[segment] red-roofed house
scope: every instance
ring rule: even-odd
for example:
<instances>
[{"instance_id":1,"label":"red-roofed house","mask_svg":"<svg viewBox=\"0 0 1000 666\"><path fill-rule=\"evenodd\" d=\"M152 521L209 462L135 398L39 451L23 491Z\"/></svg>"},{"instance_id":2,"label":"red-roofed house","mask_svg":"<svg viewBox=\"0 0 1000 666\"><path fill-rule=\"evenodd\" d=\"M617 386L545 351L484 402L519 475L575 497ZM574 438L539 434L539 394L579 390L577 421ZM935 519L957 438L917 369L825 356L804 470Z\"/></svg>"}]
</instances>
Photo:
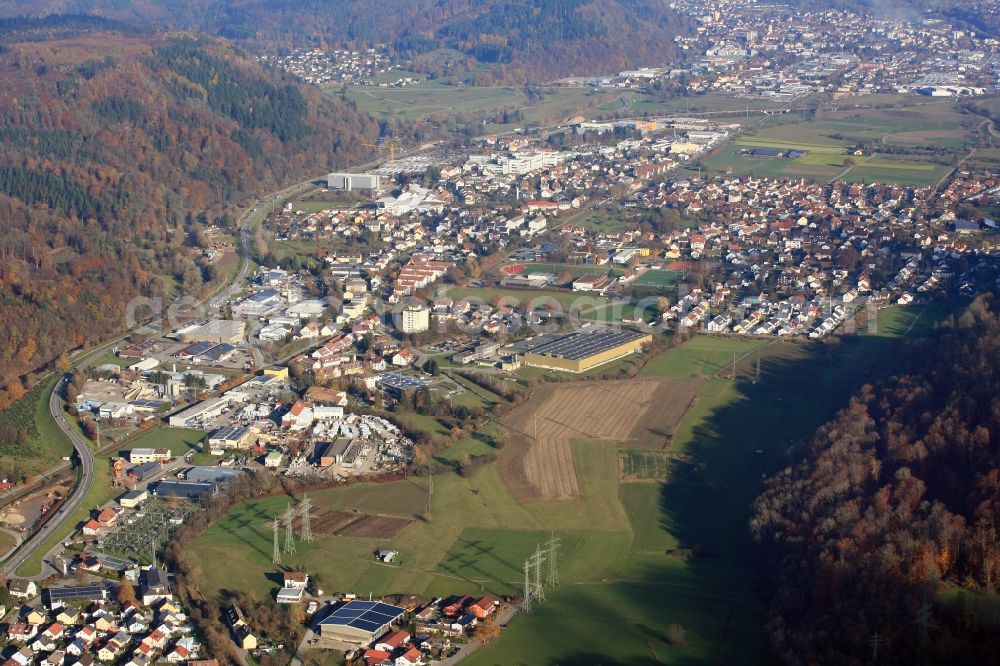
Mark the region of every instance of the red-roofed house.
<instances>
[{"instance_id":1,"label":"red-roofed house","mask_svg":"<svg viewBox=\"0 0 1000 666\"><path fill-rule=\"evenodd\" d=\"M390 652L379 650L367 650L364 654L364 659L367 666L381 666L392 663L392 656Z\"/></svg>"},{"instance_id":2,"label":"red-roofed house","mask_svg":"<svg viewBox=\"0 0 1000 666\"><path fill-rule=\"evenodd\" d=\"M390 652L397 650L409 643L410 637L409 633L403 630L399 630L386 635L373 645L375 649Z\"/></svg>"}]
</instances>

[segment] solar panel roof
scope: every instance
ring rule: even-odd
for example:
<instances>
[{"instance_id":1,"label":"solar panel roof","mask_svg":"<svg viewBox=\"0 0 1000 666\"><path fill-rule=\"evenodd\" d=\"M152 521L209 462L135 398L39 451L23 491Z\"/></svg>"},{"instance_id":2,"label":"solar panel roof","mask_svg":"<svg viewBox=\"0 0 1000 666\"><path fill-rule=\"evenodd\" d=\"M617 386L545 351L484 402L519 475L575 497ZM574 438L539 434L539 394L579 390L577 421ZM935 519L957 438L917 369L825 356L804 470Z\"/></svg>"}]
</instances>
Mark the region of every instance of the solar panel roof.
<instances>
[{"instance_id":1,"label":"solar panel roof","mask_svg":"<svg viewBox=\"0 0 1000 666\"><path fill-rule=\"evenodd\" d=\"M85 586L62 587L48 588L50 599L57 599L61 600L79 598L101 597L105 592L105 588L100 585L87 585Z\"/></svg>"},{"instance_id":2,"label":"solar panel roof","mask_svg":"<svg viewBox=\"0 0 1000 666\"><path fill-rule=\"evenodd\" d=\"M418 378L393 372L388 372L379 375L379 380L383 386L387 386L398 389L419 389L425 387L428 383Z\"/></svg>"},{"instance_id":3,"label":"solar panel roof","mask_svg":"<svg viewBox=\"0 0 1000 666\"><path fill-rule=\"evenodd\" d=\"M644 334L628 331L603 330L591 333L576 333L550 343L544 344L532 350L534 354L554 356L572 360L580 360L608 350L623 344L642 338Z\"/></svg>"},{"instance_id":4,"label":"solar panel roof","mask_svg":"<svg viewBox=\"0 0 1000 666\"><path fill-rule=\"evenodd\" d=\"M347 626L369 632L374 632L398 619L404 612L403 608L377 601L364 601L354 600L345 603L334 610L329 616L322 620L320 624Z\"/></svg>"},{"instance_id":5,"label":"solar panel roof","mask_svg":"<svg viewBox=\"0 0 1000 666\"><path fill-rule=\"evenodd\" d=\"M196 356L204 353L214 348L217 344L210 342L196 342L176 353L175 356Z\"/></svg>"}]
</instances>

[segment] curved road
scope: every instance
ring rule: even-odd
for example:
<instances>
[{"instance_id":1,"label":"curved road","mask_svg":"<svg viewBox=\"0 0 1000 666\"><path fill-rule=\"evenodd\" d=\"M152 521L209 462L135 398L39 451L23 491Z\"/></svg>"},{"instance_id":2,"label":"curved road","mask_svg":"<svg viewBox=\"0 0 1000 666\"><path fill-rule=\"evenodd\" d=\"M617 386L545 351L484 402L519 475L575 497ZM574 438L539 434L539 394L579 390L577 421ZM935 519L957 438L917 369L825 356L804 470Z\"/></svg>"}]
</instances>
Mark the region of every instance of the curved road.
<instances>
[{"instance_id":1,"label":"curved road","mask_svg":"<svg viewBox=\"0 0 1000 666\"><path fill-rule=\"evenodd\" d=\"M56 424L73 445L80 462L81 472L77 483L70 495L62 505L55 516L49 519L43 527L13 551L0 567L0 575L6 578L19 578L15 572L44 542L61 529L74 511L81 506L93 485L94 473L94 455L90 445L68 422L62 408L61 394L67 380L65 375L54 388L49 398L49 411ZM241 265L231 281L222 286L216 293L207 298L201 303L215 309L228 298L239 291L250 270L250 230L257 208L253 207L246 212L240 229ZM155 320L149 324L137 326L126 333L148 326L156 326L160 320ZM276 197L292 192L303 185L299 184L281 192ZM84 363L95 354L87 353L77 363ZM98 347L94 352L100 351L114 343ZM43 563L41 576L45 573L45 564Z\"/></svg>"},{"instance_id":2,"label":"curved road","mask_svg":"<svg viewBox=\"0 0 1000 666\"><path fill-rule=\"evenodd\" d=\"M47 521L43 527L17 549L0 570L7 577L11 577L19 566L50 537L62 527L72 513L83 503L93 483L94 457L90 445L70 426L63 413L60 395L67 379L63 377L50 394L49 410L60 429L72 443L81 464L81 472L78 482L73 491L54 516Z\"/></svg>"}]
</instances>

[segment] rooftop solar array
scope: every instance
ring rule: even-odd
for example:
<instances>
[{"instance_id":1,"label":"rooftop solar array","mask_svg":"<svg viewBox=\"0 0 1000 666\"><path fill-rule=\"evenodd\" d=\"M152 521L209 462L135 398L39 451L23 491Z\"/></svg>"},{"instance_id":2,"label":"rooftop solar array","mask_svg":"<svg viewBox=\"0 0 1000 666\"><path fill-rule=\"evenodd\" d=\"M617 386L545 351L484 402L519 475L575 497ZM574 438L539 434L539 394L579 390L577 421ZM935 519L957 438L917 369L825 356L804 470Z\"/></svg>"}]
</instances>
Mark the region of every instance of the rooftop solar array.
<instances>
[{"instance_id":1,"label":"rooftop solar array","mask_svg":"<svg viewBox=\"0 0 1000 666\"><path fill-rule=\"evenodd\" d=\"M236 349L233 345L226 343L222 343L201 354L201 356L208 360L218 361L228 354L234 351Z\"/></svg>"},{"instance_id":2,"label":"rooftop solar array","mask_svg":"<svg viewBox=\"0 0 1000 666\"><path fill-rule=\"evenodd\" d=\"M243 437L248 432L248 428L244 426L225 426L227 427L220 428L209 434L209 439L222 439L237 440Z\"/></svg>"},{"instance_id":3,"label":"rooftop solar array","mask_svg":"<svg viewBox=\"0 0 1000 666\"><path fill-rule=\"evenodd\" d=\"M132 346L120 352L119 356L140 356L154 347L155 343L153 340L147 340Z\"/></svg>"},{"instance_id":4,"label":"rooftop solar array","mask_svg":"<svg viewBox=\"0 0 1000 666\"><path fill-rule=\"evenodd\" d=\"M86 585L84 586L62 587L52 587L48 588L49 598L54 601L63 601L77 599L86 599L103 598L106 593L104 586L100 585Z\"/></svg>"},{"instance_id":5,"label":"rooftop solar array","mask_svg":"<svg viewBox=\"0 0 1000 666\"><path fill-rule=\"evenodd\" d=\"M320 622L324 625L333 625L346 626L373 633L398 619L404 612L403 608L377 601L364 601L354 600L346 603L337 608L327 617Z\"/></svg>"},{"instance_id":6,"label":"rooftop solar array","mask_svg":"<svg viewBox=\"0 0 1000 666\"><path fill-rule=\"evenodd\" d=\"M216 346L216 343L210 342L197 342L175 353L175 356L180 357L193 357L204 353L212 349Z\"/></svg>"},{"instance_id":7,"label":"rooftop solar array","mask_svg":"<svg viewBox=\"0 0 1000 666\"><path fill-rule=\"evenodd\" d=\"M399 390L420 389L427 386L427 382L415 377L393 372L388 372L379 375L379 381L382 385Z\"/></svg>"},{"instance_id":8,"label":"rooftop solar array","mask_svg":"<svg viewBox=\"0 0 1000 666\"><path fill-rule=\"evenodd\" d=\"M601 330L593 333L578 333L567 336L561 339L535 348L531 353L556 357L572 360L581 360L609 350L624 344L643 338L645 334L629 331L623 331Z\"/></svg>"}]
</instances>

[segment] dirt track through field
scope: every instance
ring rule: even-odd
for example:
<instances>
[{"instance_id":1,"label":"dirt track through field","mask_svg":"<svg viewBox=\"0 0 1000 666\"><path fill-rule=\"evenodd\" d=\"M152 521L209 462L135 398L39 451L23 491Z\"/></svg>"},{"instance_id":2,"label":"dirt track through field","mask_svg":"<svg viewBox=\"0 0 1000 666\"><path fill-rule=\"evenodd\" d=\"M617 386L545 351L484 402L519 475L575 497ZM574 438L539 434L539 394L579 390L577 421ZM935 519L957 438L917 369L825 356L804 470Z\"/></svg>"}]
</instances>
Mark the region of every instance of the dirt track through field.
<instances>
[{"instance_id":1,"label":"dirt track through field","mask_svg":"<svg viewBox=\"0 0 1000 666\"><path fill-rule=\"evenodd\" d=\"M518 433L503 450L499 465L501 477L518 499L573 499L580 497L580 487L573 460L571 440L576 439L603 439L619 442L634 448L666 448L678 424L690 407L702 384L700 379L657 379L647 378L618 381L601 381L546 385L539 388L528 402L513 410L504 420L505 425Z\"/></svg>"}]
</instances>

